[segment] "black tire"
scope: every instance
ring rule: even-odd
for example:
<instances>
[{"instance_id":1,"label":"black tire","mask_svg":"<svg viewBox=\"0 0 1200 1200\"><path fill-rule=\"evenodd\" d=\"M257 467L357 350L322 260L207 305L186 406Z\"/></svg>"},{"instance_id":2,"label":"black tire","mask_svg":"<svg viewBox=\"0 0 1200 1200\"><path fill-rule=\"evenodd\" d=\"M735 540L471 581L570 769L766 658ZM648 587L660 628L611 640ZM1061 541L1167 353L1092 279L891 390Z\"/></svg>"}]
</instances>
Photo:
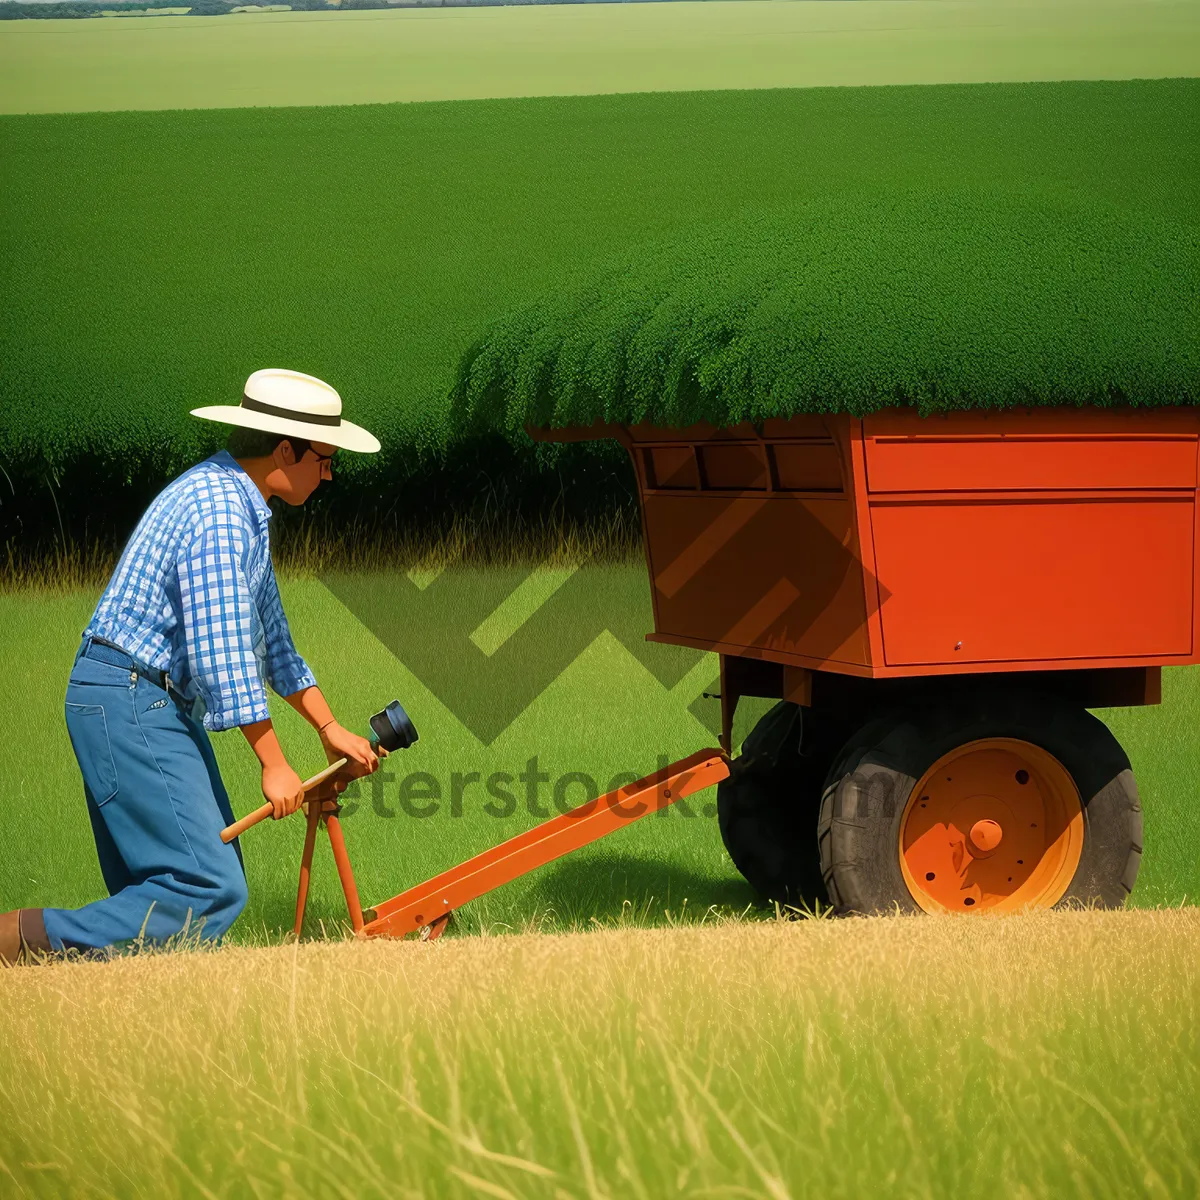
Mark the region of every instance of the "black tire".
<instances>
[{"instance_id":1,"label":"black tire","mask_svg":"<svg viewBox=\"0 0 1200 1200\"><path fill-rule=\"evenodd\" d=\"M827 904L816 837L822 789L831 764L846 735L845 725L823 714L782 701L765 714L744 741L741 755L731 763L731 775L717 786L718 823L723 842L735 866L762 898L799 908Z\"/></svg>"},{"instance_id":2,"label":"black tire","mask_svg":"<svg viewBox=\"0 0 1200 1200\"><path fill-rule=\"evenodd\" d=\"M822 876L830 901L838 913L920 912L903 878L898 850L901 821L910 792L932 764L958 746L979 739L1003 737L1025 740L1053 754L1072 776L1083 802L1084 836L1081 860L1066 892L1056 907L1083 903L1107 908L1123 906L1135 883L1143 846L1142 813L1136 784L1127 756L1106 726L1080 706L1049 699L1011 696L976 703L893 716L874 721L852 736L829 772L822 800L818 832Z\"/></svg>"}]
</instances>

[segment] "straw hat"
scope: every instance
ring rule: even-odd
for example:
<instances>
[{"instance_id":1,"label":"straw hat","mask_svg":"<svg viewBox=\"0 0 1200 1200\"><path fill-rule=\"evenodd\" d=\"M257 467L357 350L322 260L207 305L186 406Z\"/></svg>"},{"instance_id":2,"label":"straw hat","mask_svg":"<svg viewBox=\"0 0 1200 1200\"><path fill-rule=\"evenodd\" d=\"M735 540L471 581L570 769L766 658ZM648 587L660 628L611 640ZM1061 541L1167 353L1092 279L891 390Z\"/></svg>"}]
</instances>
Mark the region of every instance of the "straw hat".
<instances>
[{"instance_id":1,"label":"straw hat","mask_svg":"<svg viewBox=\"0 0 1200 1200\"><path fill-rule=\"evenodd\" d=\"M331 445L355 452L375 453L380 449L380 442L368 431L341 418L342 403L339 394L328 384L312 376L284 369L264 369L253 372L246 381L242 403L238 405L212 405L191 410L191 415L228 424L251 428Z\"/></svg>"}]
</instances>

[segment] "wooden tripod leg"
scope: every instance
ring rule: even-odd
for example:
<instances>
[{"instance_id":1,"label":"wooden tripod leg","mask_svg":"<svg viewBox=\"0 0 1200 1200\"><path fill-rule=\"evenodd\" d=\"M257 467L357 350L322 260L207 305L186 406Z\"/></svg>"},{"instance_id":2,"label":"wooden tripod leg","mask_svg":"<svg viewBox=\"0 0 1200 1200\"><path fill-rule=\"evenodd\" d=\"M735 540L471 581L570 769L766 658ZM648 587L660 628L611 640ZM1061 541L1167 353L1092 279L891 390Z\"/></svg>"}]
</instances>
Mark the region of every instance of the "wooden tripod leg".
<instances>
[{"instance_id":1,"label":"wooden tripod leg","mask_svg":"<svg viewBox=\"0 0 1200 1200\"><path fill-rule=\"evenodd\" d=\"M344 893L353 929L356 934L363 930L364 920L356 885L338 816L335 811L325 814L325 821L339 877Z\"/></svg>"},{"instance_id":2,"label":"wooden tripod leg","mask_svg":"<svg viewBox=\"0 0 1200 1200\"><path fill-rule=\"evenodd\" d=\"M300 870L294 929L297 938L301 936L306 906L316 837L321 815L321 803L314 801L308 807L306 834Z\"/></svg>"}]
</instances>

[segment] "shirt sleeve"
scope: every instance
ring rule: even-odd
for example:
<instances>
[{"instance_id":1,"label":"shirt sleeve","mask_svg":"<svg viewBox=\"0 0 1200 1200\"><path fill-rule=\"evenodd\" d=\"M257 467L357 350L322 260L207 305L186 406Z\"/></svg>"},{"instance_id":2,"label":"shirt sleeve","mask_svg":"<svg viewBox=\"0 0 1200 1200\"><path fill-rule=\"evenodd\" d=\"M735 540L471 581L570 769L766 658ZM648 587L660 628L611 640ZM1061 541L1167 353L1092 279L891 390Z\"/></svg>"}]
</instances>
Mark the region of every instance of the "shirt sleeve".
<instances>
[{"instance_id":1,"label":"shirt sleeve","mask_svg":"<svg viewBox=\"0 0 1200 1200\"><path fill-rule=\"evenodd\" d=\"M261 614L266 642L266 669L270 685L278 695L285 697L316 684L315 677L305 661L295 649L283 607L273 569L268 569L261 586Z\"/></svg>"},{"instance_id":2,"label":"shirt sleeve","mask_svg":"<svg viewBox=\"0 0 1200 1200\"><path fill-rule=\"evenodd\" d=\"M181 551L177 566L185 641L189 670L205 703L204 726L214 732L263 720L269 716L265 690L259 676L253 641L253 602L244 566L250 534L237 523L225 520L202 530Z\"/></svg>"}]
</instances>

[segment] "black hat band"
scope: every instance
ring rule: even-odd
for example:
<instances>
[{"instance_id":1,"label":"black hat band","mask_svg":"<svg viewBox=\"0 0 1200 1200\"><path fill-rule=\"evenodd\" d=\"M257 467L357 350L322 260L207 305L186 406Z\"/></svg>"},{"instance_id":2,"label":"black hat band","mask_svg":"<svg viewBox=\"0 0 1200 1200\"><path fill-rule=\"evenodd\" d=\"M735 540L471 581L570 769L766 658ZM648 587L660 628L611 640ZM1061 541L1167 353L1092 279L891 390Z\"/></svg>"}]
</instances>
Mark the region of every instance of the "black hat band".
<instances>
[{"instance_id":1,"label":"black hat band","mask_svg":"<svg viewBox=\"0 0 1200 1200\"><path fill-rule=\"evenodd\" d=\"M260 413L302 423L334 427L341 426L341 415L298 413L293 410L283 409L254 399L244 394L241 407Z\"/></svg>"}]
</instances>

